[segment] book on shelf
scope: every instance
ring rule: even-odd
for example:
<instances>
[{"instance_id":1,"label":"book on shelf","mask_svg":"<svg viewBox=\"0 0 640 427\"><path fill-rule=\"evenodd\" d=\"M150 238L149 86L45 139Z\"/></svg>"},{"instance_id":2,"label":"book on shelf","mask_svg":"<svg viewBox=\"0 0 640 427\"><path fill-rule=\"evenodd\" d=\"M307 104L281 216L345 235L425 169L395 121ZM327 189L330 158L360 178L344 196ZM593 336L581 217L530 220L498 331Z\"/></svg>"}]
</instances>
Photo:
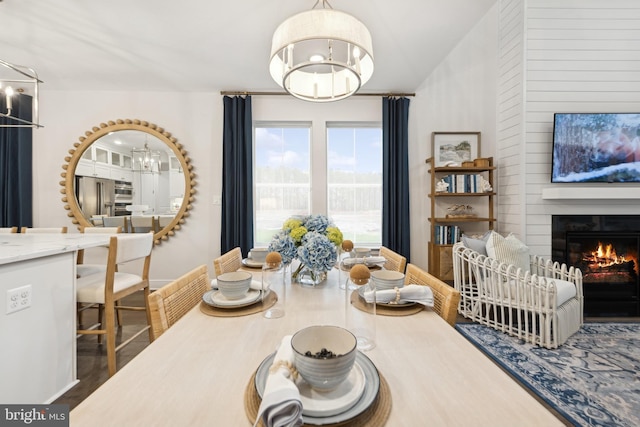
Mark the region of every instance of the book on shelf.
<instances>
[{"instance_id":1,"label":"book on shelf","mask_svg":"<svg viewBox=\"0 0 640 427\"><path fill-rule=\"evenodd\" d=\"M461 239L462 231L459 226L449 225L435 225L435 233L434 240L436 244L442 245L455 244Z\"/></svg>"},{"instance_id":2,"label":"book on shelf","mask_svg":"<svg viewBox=\"0 0 640 427\"><path fill-rule=\"evenodd\" d=\"M449 193L473 193L482 192L481 184L482 178L480 174L451 174L443 177L442 180L448 184L447 191Z\"/></svg>"}]
</instances>

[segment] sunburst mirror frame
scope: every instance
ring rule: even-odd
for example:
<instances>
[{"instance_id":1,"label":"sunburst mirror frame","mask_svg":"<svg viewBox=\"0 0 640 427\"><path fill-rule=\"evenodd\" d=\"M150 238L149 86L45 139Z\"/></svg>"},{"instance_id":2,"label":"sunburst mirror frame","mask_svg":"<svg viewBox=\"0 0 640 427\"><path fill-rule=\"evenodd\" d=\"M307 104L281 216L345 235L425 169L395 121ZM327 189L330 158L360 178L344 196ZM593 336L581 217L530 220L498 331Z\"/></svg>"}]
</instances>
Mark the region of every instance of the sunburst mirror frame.
<instances>
[{"instance_id":1,"label":"sunburst mirror frame","mask_svg":"<svg viewBox=\"0 0 640 427\"><path fill-rule=\"evenodd\" d=\"M94 225L86 219L81 210L74 191L75 182L75 172L79 161L86 150L99 138L112 132L126 130L138 130L154 136L163 142L173 151L180 163L185 176L185 196L182 204L172 221L161 230L154 234L154 241L156 245L166 240L182 227L191 211L195 197L196 175L193 171L193 166L186 150L171 133L152 123L135 119L119 119L115 121L109 121L94 127L79 138L79 141L74 143L74 147L68 151L69 155L65 157L66 163L62 165L63 171L60 176L65 179L59 182L62 187L60 191L63 195L62 199L67 214L78 227L90 227Z\"/></svg>"}]
</instances>

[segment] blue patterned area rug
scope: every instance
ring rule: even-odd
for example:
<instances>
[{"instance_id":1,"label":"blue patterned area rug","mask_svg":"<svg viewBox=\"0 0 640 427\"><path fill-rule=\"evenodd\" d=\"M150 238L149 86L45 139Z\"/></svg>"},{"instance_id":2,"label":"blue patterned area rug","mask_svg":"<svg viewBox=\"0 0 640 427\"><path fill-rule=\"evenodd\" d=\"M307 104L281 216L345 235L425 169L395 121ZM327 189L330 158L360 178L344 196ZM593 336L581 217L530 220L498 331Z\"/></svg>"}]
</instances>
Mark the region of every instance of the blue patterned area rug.
<instances>
[{"instance_id":1,"label":"blue patterned area rug","mask_svg":"<svg viewBox=\"0 0 640 427\"><path fill-rule=\"evenodd\" d=\"M464 336L560 413L569 421L578 426L640 426L640 323L587 323L563 345L554 350L537 347L482 325L470 323L459 323L456 327Z\"/></svg>"}]
</instances>

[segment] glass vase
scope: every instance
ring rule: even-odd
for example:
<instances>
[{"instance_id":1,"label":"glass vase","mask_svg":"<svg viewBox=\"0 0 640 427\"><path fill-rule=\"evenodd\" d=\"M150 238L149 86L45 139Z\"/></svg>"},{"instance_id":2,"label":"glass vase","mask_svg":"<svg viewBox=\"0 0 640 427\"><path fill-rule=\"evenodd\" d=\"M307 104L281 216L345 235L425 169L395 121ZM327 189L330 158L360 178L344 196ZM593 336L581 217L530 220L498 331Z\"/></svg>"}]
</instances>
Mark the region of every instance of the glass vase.
<instances>
[{"instance_id":1,"label":"glass vase","mask_svg":"<svg viewBox=\"0 0 640 427\"><path fill-rule=\"evenodd\" d=\"M296 282L304 286L315 286L319 285L325 281L327 277L327 271L316 270L305 265L302 265L297 274L295 278Z\"/></svg>"}]
</instances>

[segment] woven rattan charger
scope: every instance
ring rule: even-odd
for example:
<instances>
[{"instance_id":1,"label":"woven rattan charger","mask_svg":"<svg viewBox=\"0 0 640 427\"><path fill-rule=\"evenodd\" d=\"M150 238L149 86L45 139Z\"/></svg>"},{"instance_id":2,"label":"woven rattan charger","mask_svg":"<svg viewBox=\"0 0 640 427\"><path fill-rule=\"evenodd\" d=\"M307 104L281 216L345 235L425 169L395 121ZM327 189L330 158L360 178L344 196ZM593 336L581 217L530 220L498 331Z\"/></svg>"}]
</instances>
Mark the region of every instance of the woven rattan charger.
<instances>
[{"instance_id":1,"label":"woven rattan charger","mask_svg":"<svg viewBox=\"0 0 640 427\"><path fill-rule=\"evenodd\" d=\"M380 384L378 395L369 408L353 418L340 423L324 424L328 426L378 427L384 426L389 416L392 405L392 401L389 386L383 376L379 372ZM256 419L261 400L255 386L255 379L256 371L251 377L246 387L244 396L245 412L250 422L253 423ZM256 425L264 427L264 423L260 422ZM302 424L306 426L309 424Z\"/></svg>"},{"instance_id":2,"label":"woven rattan charger","mask_svg":"<svg viewBox=\"0 0 640 427\"><path fill-rule=\"evenodd\" d=\"M203 300L200 304L200 310L205 314L218 317L238 317L258 313L268 309L276 303L278 299L277 295L274 291L270 291L264 299L263 301L258 301L254 304L242 307L216 307L206 304Z\"/></svg>"}]
</instances>

